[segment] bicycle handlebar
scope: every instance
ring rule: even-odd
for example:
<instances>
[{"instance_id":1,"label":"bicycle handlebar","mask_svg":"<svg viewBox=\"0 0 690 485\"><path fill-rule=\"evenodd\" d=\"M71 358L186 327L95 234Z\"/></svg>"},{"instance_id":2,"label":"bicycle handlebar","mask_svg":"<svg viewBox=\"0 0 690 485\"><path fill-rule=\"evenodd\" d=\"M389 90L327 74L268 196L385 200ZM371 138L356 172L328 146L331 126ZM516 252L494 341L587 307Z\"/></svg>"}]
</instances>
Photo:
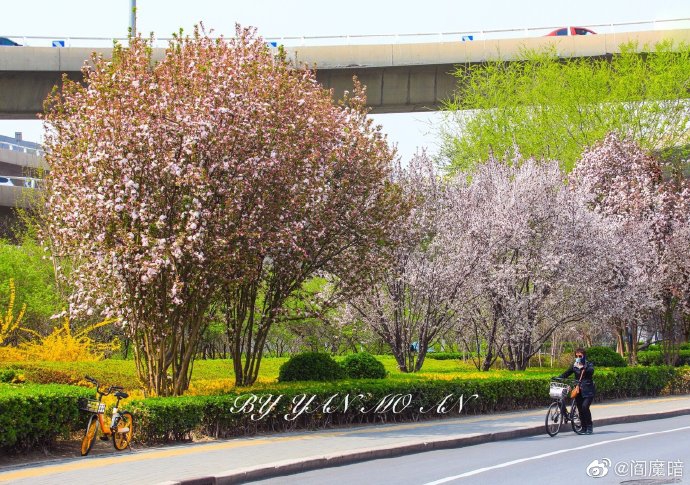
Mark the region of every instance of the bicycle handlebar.
<instances>
[{"instance_id":1,"label":"bicycle handlebar","mask_svg":"<svg viewBox=\"0 0 690 485\"><path fill-rule=\"evenodd\" d=\"M95 385L97 393L103 396L109 395L110 394L114 391L123 391L125 387L117 386L111 386L106 390L108 391L101 391L100 388L100 383L95 379L87 375L85 375L85 379Z\"/></svg>"}]
</instances>

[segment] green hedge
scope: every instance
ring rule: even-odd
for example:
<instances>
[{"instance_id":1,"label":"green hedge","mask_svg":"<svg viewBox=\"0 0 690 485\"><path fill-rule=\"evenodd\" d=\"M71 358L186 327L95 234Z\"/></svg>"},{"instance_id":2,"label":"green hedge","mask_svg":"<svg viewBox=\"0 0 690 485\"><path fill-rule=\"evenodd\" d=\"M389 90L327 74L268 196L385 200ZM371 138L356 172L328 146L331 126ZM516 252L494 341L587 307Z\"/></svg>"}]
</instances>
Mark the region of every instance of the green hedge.
<instances>
[{"instance_id":1,"label":"green hedge","mask_svg":"<svg viewBox=\"0 0 690 485\"><path fill-rule=\"evenodd\" d=\"M127 408L135 413L137 439L149 442L187 439L193 434L221 437L299 429L312 429L335 425L406 421L459 414L458 399L462 395L466 401L475 393L480 397L464 402L462 413L475 414L546 406L548 402L548 376L538 375L524 375L519 379L509 376L499 378L440 380L349 380L325 383L278 384L253 390L259 401L253 403L254 420L250 411L249 394L168 398L149 398L128 403ZM76 409L77 397L92 397L92 389L64 385L0 384L0 450L4 452L48 445L59 436L65 437L85 426L85 416ZM633 368L597 369L595 376L598 400L604 399L658 395L662 393L690 393L690 369L666 367L637 367ZM383 408L376 412L375 406L391 396L399 400L396 410ZM313 397L309 410L299 414L299 401L305 402ZM446 401L447 412L438 412L438 408L448 395L454 396ZM343 399L350 395L349 409L345 412ZM330 402L331 409L324 409L324 404L333 396L338 396Z\"/></svg>"},{"instance_id":2,"label":"green hedge","mask_svg":"<svg viewBox=\"0 0 690 485\"><path fill-rule=\"evenodd\" d=\"M473 379L402 381L396 380L366 380L274 386L254 391L257 397L264 399L263 403L253 403L254 420L248 406L245 413L241 408L251 394L173 398L152 398L132 402L129 408L136 412L138 439L150 442L186 439L195 433L221 438L255 433L318 428L335 425L416 420L444 415L458 415L457 400L461 395L466 399L476 393L479 397L466 403L462 412L474 414L547 406L550 401L548 394L549 377L538 375L515 379L510 377ZM598 399L659 395L663 392L690 392L690 370L665 367L599 369L595 375ZM409 404L399 412L374 412L373 408L387 396L409 396ZM454 396L447 404L457 405L448 413L420 412L420 408L435 409L448 394ZM315 399L308 411L297 416L299 399L309 400L312 395ZM338 399L331 402L332 406L340 405L337 412L324 412L323 405L334 394ZM342 402L345 396L362 396L345 412ZM362 406L369 412L360 412Z\"/></svg>"},{"instance_id":3,"label":"green hedge","mask_svg":"<svg viewBox=\"0 0 690 485\"><path fill-rule=\"evenodd\" d=\"M644 351L662 351L662 345L657 343L658 344L652 344L647 347ZM690 350L690 342L686 342L679 345L679 350Z\"/></svg>"},{"instance_id":4,"label":"green hedge","mask_svg":"<svg viewBox=\"0 0 690 485\"><path fill-rule=\"evenodd\" d=\"M14 369L0 369L0 383L13 383L18 380L20 380L21 375L18 370Z\"/></svg>"},{"instance_id":5,"label":"green hedge","mask_svg":"<svg viewBox=\"0 0 690 485\"><path fill-rule=\"evenodd\" d=\"M461 359L463 354L456 352L430 352L432 353L427 352L425 359L442 360L448 360Z\"/></svg>"},{"instance_id":6,"label":"green hedge","mask_svg":"<svg viewBox=\"0 0 690 485\"><path fill-rule=\"evenodd\" d=\"M457 360L468 359L476 356L476 352L432 352L426 354L426 359L441 360Z\"/></svg>"},{"instance_id":7,"label":"green hedge","mask_svg":"<svg viewBox=\"0 0 690 485\"><path fill-rule=\"evenodd\" d=\"M90 389L63 385L38 385L24 384L20 385L0 384L0 450L19 450L48 445L58 437L66 437L72 432L85 425L84 416L78 411L76 402L78 397L89 397L94 394Z\"/></svg>"},{"instance_id":8,"label":"green hedge","mask_svg":"<svg viewBox=\"0 0 690 485\"><path fill-rule=\"evenodd\" d=\"M663 354L661 351L653 350L644 351L638 352L638 363L645 366L654 366L663 365ZM690 350L679 350L679 359L678 366L686 365L690 365Z\"/></svg>"}]
</instances>

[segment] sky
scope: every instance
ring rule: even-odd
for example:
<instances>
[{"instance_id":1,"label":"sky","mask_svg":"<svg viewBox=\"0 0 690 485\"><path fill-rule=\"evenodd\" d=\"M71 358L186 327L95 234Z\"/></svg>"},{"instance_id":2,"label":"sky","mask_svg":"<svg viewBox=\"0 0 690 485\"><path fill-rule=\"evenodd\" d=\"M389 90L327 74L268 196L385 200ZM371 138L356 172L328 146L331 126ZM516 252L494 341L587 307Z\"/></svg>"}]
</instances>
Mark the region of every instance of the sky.
<instances>
[{"instance_id":1,"label":"sky","mask_svg":"<svg viewBox=\"0 0 690 485\"><path fill-rule=\"evenodd\" d=\"M511 0L426 0L422 2L406 2L399 0L348 0L344 2L328 2L321 0L137 0L137 31L147 34L152 32L158 37L168 37L181 28L188 32L200 21L218 34L232 35L236 21L244 26L255 26L263 37L325 36L440 33L569 26L597 26L592 29L603 34L613 28L620 30L639 30L643 26L615 27L601 25L690 18L690 0L582 0L574 1L538 0L523 1ZM8 4L0 17L0 36L11 37L21 43L31 45L50 45L50 40L74 37L104 38L125 37L129 26L130 0L5 0ZM425 148L434 153L439 143L436 127L441 120L440 113L381 114L373 117L376 122L382 125L391 143L397 144L400 155L404 158L411 156L418 148ZM25 140L41 141L42 127L40 122L31 120L0 120L0 134L11 136L22 130ZM649 30L671 24L658 23L644 26ZM514 36L537 35L541 33L525 31ZM46 38L21 40L25 36ZM322 43L332 43L336 41L324 39Z\"/></svg>"}]
</instances>

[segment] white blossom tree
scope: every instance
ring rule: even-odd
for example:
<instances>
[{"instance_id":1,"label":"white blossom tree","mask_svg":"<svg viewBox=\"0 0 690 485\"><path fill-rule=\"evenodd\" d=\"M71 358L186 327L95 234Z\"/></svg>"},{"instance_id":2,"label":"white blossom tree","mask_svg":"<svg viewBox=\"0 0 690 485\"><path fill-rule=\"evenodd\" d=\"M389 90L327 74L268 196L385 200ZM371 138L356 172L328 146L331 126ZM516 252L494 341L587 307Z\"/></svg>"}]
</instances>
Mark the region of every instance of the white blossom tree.
<instances>
[{"instance_id":1,"label":"white blossom tree","mask_svg":"<svg viewBox=\"0 0 690 485\"><path fill-rule=\"evenodd\" d=\"M387 247L386 260L393 261L369 278L366 291L348 301L341 321L361 320L371 328L391 349L399 367L403 372L415 372L421 369L429 346L436 338L457 324L458 303L464 300L465 280L475 264L477 251L471 239L456 236L465 229L463 209L465 184L456 179L445 181L438 174L431 161L424 153L414 157L406 168L398 166L393 178L404 194L414 202L410 214L396 226L396 245Z\"/></svg>"},{"instance_id":2,"label":"white blossom tree","mask_svg":"<svg viewBox=\"0 0 690 485\"><path fill-rule=\"evenodd\" d=\"M487 350L479 367L486 370L500 357L509 369L522 370L557 329L596 317L599 310L608 303L609 296L619 282L611 270L620 266L621 245L624 240L617 225L605 217L590 210L584 193L567 187L558 163L516 159L511 162L488 161L474 172L467 193L466 225L473 228L474 232L462 231L456 236L472 239L477 247L483 248L479 265L469 278L471 298L465 303L463 315L468 324L463 331L467 340L486 341Z\"/></svg>"}]
</instances>

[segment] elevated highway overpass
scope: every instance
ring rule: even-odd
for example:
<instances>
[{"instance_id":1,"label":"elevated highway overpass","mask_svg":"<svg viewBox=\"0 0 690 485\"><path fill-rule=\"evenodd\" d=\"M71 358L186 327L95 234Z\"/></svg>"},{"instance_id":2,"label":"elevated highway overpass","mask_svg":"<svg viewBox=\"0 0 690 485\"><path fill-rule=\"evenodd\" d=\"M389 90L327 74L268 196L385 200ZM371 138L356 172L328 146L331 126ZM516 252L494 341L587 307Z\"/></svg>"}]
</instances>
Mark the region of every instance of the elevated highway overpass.
<instances>
[{"instance_id":1,"label":"elevated highway overpass","mask_svg":"<svg viewBox=\"0 0 690 485\"><path fill-rule=\"evenodd\" d=\"M690 29L603 34L587 36L549 37L402 44L311 46L285 47L288 57L297 64L315 67L317 79L327 88L332 88L336 98L342 97L343 91L352 88L352 77L356 75L367 87L368 103L374 113L396 113L435 110L452 94L455 82L452 72L456 66L484 62L491 59L520 60L523 48L540 48L553 44L561 57L589 57L606 56L619 52L621 43L636 41L641 46L651 46L662 39L671 39L677 42L690 42ZM103 53L105 57L111 56L111 49L72 47L63 48L43 47L0 47L0 119L33 119L42 109L43 101L54 85L59 84L63 72L76 81L82 78L80 69L93 50ZM156 60L164 56L164 48L156 48L153 55Z\"/></svg>"},{"instance_id":2,"label":"elevated highway overpass","mask_svg":"<svg viewBox=\"0 0 690 485\"><path fill-rule=\"evenodd\" d=\"M285 47L289 58L297 65L317 67L317 78L325 87L333 89L335 98L341 98L344 90L352 89L352 77L356 75L367 87L368 103L374 113L393 113L438 110L444 100L452 94L456 81L452 74L456 66L484 62L491 59L520 60L523 48L536 49L553 44L561 57L594 57L607 56L619 52L621 43L635 41L641 46L650 46L664 39L690 43L690 29L601 34L590 36L544 37L517 39L499 39L464 42L432 42L412 44L396 44L313 46ZM34 119L42 109L43 100L65 73L75 81L82 78L80 69L94 50L108 57L112 49L76 47L23 47L0 47L0 119ZM2 145L0 149L0 174L10 178L11 184L0 185L0 209L28 205L35 188L40 188L40 183L32 176L47 168L40 151L22 150ZM165 50L157 47L154 51L154 58L161 59Z\"/></svg>"},{"instance_id":3,"label":"elevated highway overpass","mask_svg":"<svg viewBox=\"0 0 690 485\"><path fill-rule=\"evenodd\" d=\"M33 147L38 145L31 143L31 148L20 142L14 143L7 141L8 137L0 136L0 234L7 234L5 221L7 213L1 208L16 207L29 207L35 189L40 187L40 179L42 172L48 169L43 157L43 153L40 149Z\"/></svg>"}]
</instances>

